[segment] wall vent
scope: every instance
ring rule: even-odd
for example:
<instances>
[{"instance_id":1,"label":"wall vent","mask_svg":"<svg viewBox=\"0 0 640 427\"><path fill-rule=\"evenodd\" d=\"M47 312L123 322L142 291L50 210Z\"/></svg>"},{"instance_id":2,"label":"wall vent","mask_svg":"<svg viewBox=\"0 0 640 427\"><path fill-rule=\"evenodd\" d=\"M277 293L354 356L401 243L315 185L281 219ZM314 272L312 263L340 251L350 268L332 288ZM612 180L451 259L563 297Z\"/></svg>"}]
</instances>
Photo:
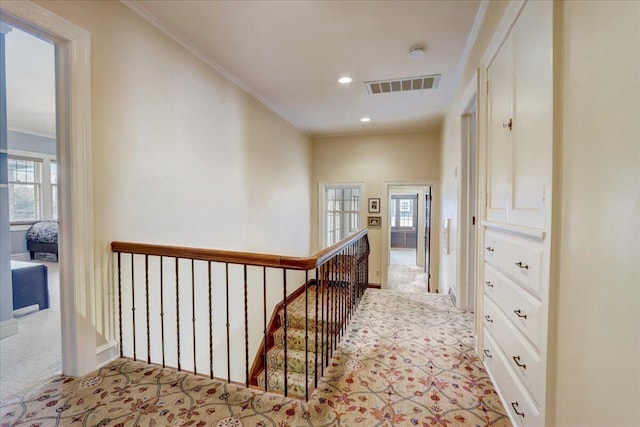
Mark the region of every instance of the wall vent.
<instances>
[{"instance_id":1,"label":"wall vent","mask_svg":"<svg viewBox=\"0 0 640 427\"><path fill-rule=\"evenodd\" d=\"M435 75L421 76L406 78L364 82L368 90L369 94L375 94L395 92L411 91L429 89L436 89L438 85L441 75L436 73Z\"/></svg>"}]
</instances>

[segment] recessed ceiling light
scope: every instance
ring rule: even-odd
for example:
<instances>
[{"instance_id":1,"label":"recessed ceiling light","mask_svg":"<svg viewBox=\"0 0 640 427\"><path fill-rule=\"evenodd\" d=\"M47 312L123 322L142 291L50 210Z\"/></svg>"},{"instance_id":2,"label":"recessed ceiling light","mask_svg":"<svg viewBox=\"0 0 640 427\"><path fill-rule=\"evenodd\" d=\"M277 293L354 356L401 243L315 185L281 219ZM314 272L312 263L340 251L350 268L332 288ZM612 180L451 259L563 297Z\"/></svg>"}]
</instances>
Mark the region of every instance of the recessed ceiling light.
<instances>
[{"instance_id":1,"label":"recessed ceiling light","mask_svg":"<svg viewBox=\"0 0 640 427\"><path fill-rule=\"evenodd\" d=\"M352 82L353 80L351 77L347 76L343 76L338 79L338 81L339 83L344 84L348 84Z\"/></svg>"},{"instance_id":2,"label":"recessed ceiling light","mask_svg":"<svg viewBox=\"0 0 640 427\"><path fill-rule=\"evenodd\" d=\"M365 116L366 117L363 117L359 120L362 122L370 122L371 120L370 118Z\"/></svg>"}]
</instances>

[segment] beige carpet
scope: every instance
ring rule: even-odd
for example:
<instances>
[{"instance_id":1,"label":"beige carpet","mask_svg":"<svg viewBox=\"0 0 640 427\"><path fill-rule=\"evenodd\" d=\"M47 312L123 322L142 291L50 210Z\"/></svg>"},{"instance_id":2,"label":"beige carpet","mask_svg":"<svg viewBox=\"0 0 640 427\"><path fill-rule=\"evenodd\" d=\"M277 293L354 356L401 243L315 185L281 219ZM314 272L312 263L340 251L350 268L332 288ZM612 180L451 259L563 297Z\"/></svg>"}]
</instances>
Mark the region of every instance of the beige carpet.
<instances>
[{"instance_id":1,"label":"beige carpet","mask_svg":"<svg viewBox=\"0 0 640 427\"><path fill-rule=\"evenodd\" d=\"M58 377L54 381L1 403L0 411L2 425L19 426L41 425L134 426L358 426L505 426L510 424L492 384L473 348L473 317L457 310L446 295L368 289L324 376L308 402L227 384L221 382L127 360L120 359L83 378Z\"/></svg>"},{"instance_id":2,"label":"beige carpet","mask_svg":"<svg viewBox=\"0 0 640 427\"><path fill-rule=\"evenodd\" d=\"M18 334L4 338L0 342L0 399L4 400L15 393L42 383L61 372L60 300L58 275L58 262L36 260L32 262L46 264L48 272L48 283L50 295L50 308L39 311L32 311L15 319L18 321Z\"/></svg>"},{"instance_id":3,"label":"beige carpet","mask_svg":"<svg viewBox=\"0 0 640 427\"><path fill-rule=\"evenodd\" d=\"M388 268L388 274L387 287L384 289L412 292L427 292L427 273L425 273L422 267L415 266L390 264Z\"/></svg>"}]
</instances>

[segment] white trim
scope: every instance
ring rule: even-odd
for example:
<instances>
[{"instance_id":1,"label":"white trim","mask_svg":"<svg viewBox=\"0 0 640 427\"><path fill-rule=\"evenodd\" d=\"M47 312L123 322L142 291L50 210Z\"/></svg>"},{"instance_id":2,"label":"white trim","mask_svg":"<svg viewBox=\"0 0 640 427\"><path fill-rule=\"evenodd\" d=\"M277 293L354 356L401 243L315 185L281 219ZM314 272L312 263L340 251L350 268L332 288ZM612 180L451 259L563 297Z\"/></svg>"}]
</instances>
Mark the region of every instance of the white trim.
<instances>
[{"instance_id":1,"label":"white trim","mask_svg":"<svg viewBox=\"0 0 640 427\"><path fill-rule=\"evenodd\" d=\"M527 0L511 0L505 11L497 28L494 32L491 40L482 57L480 64L484 67L488 67L496 54L499 48L506 39L515 23L516 19L519 15Z\"/></svg>"},{"instance_id":2,"label":"white trim","mask_svg":"<svg viewBox=\"0 0 640 427\"><path fill-rule=\"evenodd\" d=\"M475 283L469 283L469 262L467 255L469 251L469 232L479 228L477 221L476 228L472 229L469 223L470 214L478 211L468 204L468 197L471 189L468 180L469 176L470 146L469 127L463 127L463 121L469 113L476 112L476 130L478 125L477 104L477 71L467 86L462 99L458 107L457 124L460 138L460 172L457 181L457 199L458 203L457 218L458 229L456 251L456 295L457 307L465 311L472 311L476 308L474 302L470 300L470 287L477 287ZM474 179L477 202L477 175ZM463 129L467 131L467 135L462 134ZM477 148L477 131L475 141ZM476 152L476 166L477 164L477 150Z\"/></svg>"},{"instance_id":3,"label":"white trim","mask_svg":"<svg viewBox=\"0 0 640 427\"><path fill-rule=\"evenodd\" d=\"M138 2L133 0L121 0L121 3L128 7L134 12L202 61L231 82L256 99L297 129L298 127L294 122L292 118L279 108L270 102L229 71L223 67L212 58L194 46L171 28L163 21L157 17Z\"/></svg>"},{"instance_id":4,"label":"white trim","mask_svg":"<svg viewBox=\"0 0 640 427\"><path fill-rule=\"evenodd\" d=\"M467 40L463 51L453 77L449 91L449 95L451 96L457 87L463 71L467 63L472 50L477 40L477 37L484 21L490 1L488 0L482 0L479 7Z\"/></svg>"},{"instance_id":5,"label":"white trim","mask_svg":"<svg viewBox=\"0 0 640 427\"><path fill-rule=\"evenodd\" d=\"M11 232L28 231L31 226L31 224L18 224L16 225L10 225L10 230Z\"/></svg>"},{"instance_id":6,"label":"white trim","mask_svg":"<svg viewBox=\"0 0 640 427\"><path fill-rule=\"evenodd\" d=\"M26 157L34 159L39 159L52 161L56 161L56 156L57 155L33 151L20 150L9 148L7 154L10 156L15 156Z\"/></svg>"},{"instance_id":7,"label":"white trim","mask_svg":"<svg viewBox=\"0 0 640 427\"><path fill-rule=\"evenodd\" d=\"M30 1L2 2L0 8L4 21L45 40L54 42L56 46L57 138L57 158L59 163L60 191L59 209L60 215L60 277L63 374L73 376L81 376L96 368L96 332L93 307L94 277L92 194L91 113L90 33Z\"/></svg>"},{"instance_id":8,"label":"white trim","mask_svg":"<svg viewBox=\"0 0 640 427\"><path fill-rule=\"evenodd\" d=\"M30 261L30 253L26 252L27 253L11 254L11 260L20 261Z\"/></svg>"},{"instance_id":9,"label":"white trim","mask_svg":"<svg viewBox=\"0 0 640 427\"><path fill-rule=\"evenodd\" d=\"M431 248L429 256L430 260L429 270L426 274L431 274L431 293L439 293L439 274L436 274L436 268L439 268L440 256L440 241L439 237L440 233L439 188L439 181L435 180L417 180L415 181L383 181L384 195L381 201L381 211L383 214L381 242L381 250L385 250L384 257L381 257L381 264L380 281L382 289L386 289L388 276L388 268L390 260L390 244L391 244L389 223L390 221L390 209L389 202L391 190L389 189L396 186L417 187L431 187Z\"/></svg>"},{"instance_id":10,"label":"white trim","mask_svg":"<svg viewBox=\"0 0 640 427\"><path fill-rule=\"evenodd\" d=\"M491 229L497 229L503 231L508 232L522 236L532 238L541 241L543 241L546 235L546 233L544 229L533 228L516 225L505 223L496 222L488 221L483 221L481 226Z\"/></svg>"},{"instance_id":11,"label":"white trim","mask_svg":"<svg viewBox=\"0 0 640 427\"><path fill-rule=\"evenodd\" d=\"M100 368L119 357L119 347L117 342L113 341L110 341L104 344L103 344L97 348L96 355L96 362L97 364L96 369Z\"/></svg>"},{"instance_id":12,"label":"white trim","mask_svg":"<svg viewBox=\"0 0 640 427\"><path fill-rule=\"evenodd\" d=\"M8 126L7 130L9 131L26 134L40 137L52 139L56 140L56 135L47 134L31 131L33 130L23 129L13 127L9 128Z\"/></svg>"},{"instance_id":13,"label":"white trim","mask_svg":"<svg viewBox=\"0 0 640 427\"><path fill-rule=\"evenodd\" d=\"M18 333L18 323L17 319L11 318L0 322L0 340L10 336L14 335Z\"/></svg>"},{"instance_id":14,"label":"white trim","mask_svg":"<svg viewBox=\"0 0 640 427\"><path fill-rule=\"evenodd\" d=\"M476 338L476 351L484 361L484 353L482 352L484 345L483 312L484 312L483 299L484 291L482 283L482 279L484 276L484 258L478 254L483 253L484 241L484 232L480 231L480 226L485 218L486 192L486 149L487 117L487 73L486 68L480 67L477 72L477 83L478 87L477 98L477 133L476 138L477 142L476 159L477 167L476 171L477 175L477 190L476 194L477 216L476 223L477 227L476 244L476 275L477 285L475 314L474 319Z\"/></svg>"}]
</instances>

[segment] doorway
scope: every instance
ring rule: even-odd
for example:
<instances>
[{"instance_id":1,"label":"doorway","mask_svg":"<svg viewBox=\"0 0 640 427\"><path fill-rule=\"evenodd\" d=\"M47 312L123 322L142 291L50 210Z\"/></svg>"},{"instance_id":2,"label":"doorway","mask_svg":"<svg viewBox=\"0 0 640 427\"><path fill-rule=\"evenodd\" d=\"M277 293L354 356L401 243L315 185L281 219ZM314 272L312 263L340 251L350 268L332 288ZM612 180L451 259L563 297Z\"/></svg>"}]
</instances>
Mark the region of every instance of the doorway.
<instances>
[{"instance_id":1,"label":"doorway","mask_svg":"<svg viewBox=\"0 0 640 427\"><path fill-rule=\"evenodd\" d=\"M91 44L90 33L33 2L1 2L0 7L3 22L49 42L55 44L56 108L56 160L58 184L58 210L61 227L58 245L59 261L62 374L73 376L82 376L96 368L98 360L115 353L115 342L111 341L97 354L94 308L95 298L93 219L91 197L92 188L91 123Z\"/></svg>"},{"instance_id":2,"label":"doorway","mask_svg":"<svg viewBox=\"0 0 640 427\"><path fill-rule=\"evenodd\" d=\"M17 323L17 333L3 338L0 365L0 396L3 400L13 393L40 383L53 376L62 372L59 261L57 253L29 252L27 237L32 226L45 231L58 241L58 188L56 128L56 73L54 44L36 37L14 26L3 23L5 78L6 108L1 114L6 114L7 125L3 132L7 145L8 194L10 238L5 244L10 247L11 270L16 272L14 279L21 278L20 285L35 287L35 283L42 283L46 291L41 298L46 303L34 304L30 301L13 300L13 318ZM19 273L27 269L46 272L41 279Z\"/></svg>"},{"instance_id":3,"label":"doorway","mask_svg":"<svg viewBox=\"0 0 640 427\"><path fill-rule=\"evenodd\" d=\"M460 206L458 222L460 229L458 236L459 240L459 259L458 274L460 285L458 303L459 308L471 312L475 311L477 269L476 268L477 210L477 134L477 118L476 97L474 94L461 114L461 126L460 130L461 140L461 177L459 185L460 197Z\"/></svg>"},{"instance_id":4,"label":"doorway","mask_svg":"<svg viewBox=\"0 0 640 427\"><path fill-rule=\"evenodd\" d=\"M389 185L388 202L389 209L388 222L388 254L387 285L388 289L422 292L428 292L430 284L431 201L431 187L422 185Z\"/></svg>"}]
</instances>

